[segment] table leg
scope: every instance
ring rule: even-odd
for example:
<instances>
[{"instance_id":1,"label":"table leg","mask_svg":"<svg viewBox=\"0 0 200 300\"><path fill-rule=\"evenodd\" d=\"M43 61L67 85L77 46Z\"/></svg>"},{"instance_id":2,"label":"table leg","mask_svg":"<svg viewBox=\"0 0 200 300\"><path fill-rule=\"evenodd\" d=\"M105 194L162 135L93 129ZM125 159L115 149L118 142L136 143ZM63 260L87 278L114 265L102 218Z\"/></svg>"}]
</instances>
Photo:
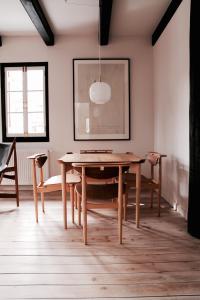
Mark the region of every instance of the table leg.
<instances>
[{"instance_id":1,"label":"table leg","mask_svg":"<svg viewBox=\"0 0 200 300\"><path fill-rule=\"evenodd\" d=\"M123 190L122 175L122 166L119 166L119 174L118 191L118 225L119 243L122 244L122 199L123 201L122 196L123 192L122 188Z\"/></svg>"},{"instance_id":2,"label":"table leg","mask_svg":"<svg viewBox=\"0 0 200 300\"><path fill-rule=\"evenodd\" d=\"M74 223L74 185L72 184L70 184L70 197L71 203L72 217L72 223Z\"/></svg>"},{"instance_id":3,"label":"table leg","mask_svg":"<svg viewBox=\"0 0 200 300\"><path fill-rule=\"evenodd\" d=\"M86 197L86 184L85 171L85 167L82 167L82 200L83 216L83 236L84 244L87 245L87 214Z\"/></svg>"},{"instance_id":4,"label":"table leg","mask_svg":"<svg viewBox=\"0 0 200 300\"><path fill-rule=\"evenodd\" d=\"M139 228L140 218L140 205L141 189L141 166L142 165L138 164L136 166L136 227Z\"/></svg>"},{"instance_id":5,"label":"table leg","mask_svg":"<svg viewBox=\"0 0 200 300\"><path fill-rule=\"evenodd\" d=\"M67 211L66 198L67 194L66 189L66 167L64 163L62 163L61 165L61 169L62 185L62 194L63 210L63 214L64 224L64 228L67 229Z\"/></svg>"}]
</instances>

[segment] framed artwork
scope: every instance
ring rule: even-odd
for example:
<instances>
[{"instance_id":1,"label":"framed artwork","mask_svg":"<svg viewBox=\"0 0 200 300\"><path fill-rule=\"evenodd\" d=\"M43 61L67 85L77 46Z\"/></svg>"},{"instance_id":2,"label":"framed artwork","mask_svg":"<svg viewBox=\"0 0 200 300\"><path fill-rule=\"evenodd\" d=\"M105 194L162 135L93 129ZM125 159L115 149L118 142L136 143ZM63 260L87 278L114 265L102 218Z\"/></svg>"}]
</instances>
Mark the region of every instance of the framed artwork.
<instances>
[{"instance_id":1,"label":"framed artwork","mask_svg":"<svg viewBox=\"0 0 200 300\"><path fill-rule=\"evenodd\" d=\"M73 59L73 109L74 131L74 140L80 141L81 140L130 140L130 60L126 58L119 59L101 58L100 62L99 59L84 59ZM111 96L109 101L103 104L97 104L91 101L89 94L89 90L92 83L99 80L99 67L101 70L101 81L107 83L111 88Z\"/></svg>"}]
</instances>

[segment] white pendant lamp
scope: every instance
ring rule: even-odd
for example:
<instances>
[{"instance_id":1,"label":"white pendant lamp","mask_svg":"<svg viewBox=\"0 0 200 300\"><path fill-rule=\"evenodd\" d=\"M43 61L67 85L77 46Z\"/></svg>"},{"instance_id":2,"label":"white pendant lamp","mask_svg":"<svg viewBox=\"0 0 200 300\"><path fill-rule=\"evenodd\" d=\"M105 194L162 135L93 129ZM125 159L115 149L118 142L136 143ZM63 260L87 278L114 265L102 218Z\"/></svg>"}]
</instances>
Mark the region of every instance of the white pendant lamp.
<instances>
[{"instance_id":1,"label":"white pendant lamp","mask_svg":"<svg viewBox=\"0 0 200 300\"><path fill-rule=\"evenodd\" d=\"M92 83L89 89L89 96L91 101L96 104L104 104L108 102L111 98L111 88L109 84L105 82L101 81L101 64L100 45L100 0L99 2L99 81L96 81Z\"/></svg>"},{"instance_id":2,"label":"white pendant lamp","mask_svg":"<svg viewBox=\"0 0 200 300\"><path fill-rule=\"evenodd\" d=\"M104 104L110 100L111 98L111 89L110 85L106 83L101 81L97 81L97 82L92 83L89 90L90 100L95 103L98 104Z\"/></svg>"}]
</instances>

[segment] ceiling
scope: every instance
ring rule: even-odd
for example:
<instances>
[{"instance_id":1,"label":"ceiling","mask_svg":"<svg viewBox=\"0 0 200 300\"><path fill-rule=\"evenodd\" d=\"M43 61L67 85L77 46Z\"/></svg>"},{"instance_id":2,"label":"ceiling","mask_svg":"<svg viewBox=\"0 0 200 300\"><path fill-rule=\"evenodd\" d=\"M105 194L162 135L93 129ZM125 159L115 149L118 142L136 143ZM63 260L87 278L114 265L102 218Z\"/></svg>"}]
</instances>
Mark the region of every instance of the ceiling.
<instances>
[{"instance_id":1,"label":"ceiling","mask_svg":"<svg viewBox=\"0 0 200 300\"><path fill-rule=\"evenodd\" d=\"M98 31L98 18L99 20L98 0L39 0L40 4L43 9L52 30L55 35L96 35ZM113 0L113 5L110 32L110 36L128 36L143 35L150 36L153 32L167 8L171 1L172 0ZM35 27L21 4L20 0L0 0L0 36L27 35L39 35Z\"/></svg>"}]
</instances>

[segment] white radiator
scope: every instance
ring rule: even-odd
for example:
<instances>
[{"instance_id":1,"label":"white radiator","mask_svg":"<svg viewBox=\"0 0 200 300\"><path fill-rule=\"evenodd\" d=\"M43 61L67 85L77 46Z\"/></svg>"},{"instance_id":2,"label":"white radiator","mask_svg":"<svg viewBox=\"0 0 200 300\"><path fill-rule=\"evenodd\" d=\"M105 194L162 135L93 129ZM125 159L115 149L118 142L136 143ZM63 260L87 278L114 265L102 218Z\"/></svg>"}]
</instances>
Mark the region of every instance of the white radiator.
<instances>
[{"instance_id":1,"label":"white radiator","mask_svg":"<svg viewBox=\"0 0 200 300\"><path fill-rule=\"evenodd\" d=\"M47 179L49 176L49 167L50 162L49 151L46 149L37 149L29 150L21 149L17 149L17 160L18 166L17 164L18 170L18 179L19 185L32 185L32 160L28 159L27 158L27 157L32 155L35 153L45 153L48 157L48 159L45 164L43 168L44 172L44 179ZM7 179L3 179L3 180L2 184L7 185L13 185L15 181ZM12 166L13 164L13 157L9 165ZM37 175L39 181L39 171Z\"/></svg>"}]
</instances>

